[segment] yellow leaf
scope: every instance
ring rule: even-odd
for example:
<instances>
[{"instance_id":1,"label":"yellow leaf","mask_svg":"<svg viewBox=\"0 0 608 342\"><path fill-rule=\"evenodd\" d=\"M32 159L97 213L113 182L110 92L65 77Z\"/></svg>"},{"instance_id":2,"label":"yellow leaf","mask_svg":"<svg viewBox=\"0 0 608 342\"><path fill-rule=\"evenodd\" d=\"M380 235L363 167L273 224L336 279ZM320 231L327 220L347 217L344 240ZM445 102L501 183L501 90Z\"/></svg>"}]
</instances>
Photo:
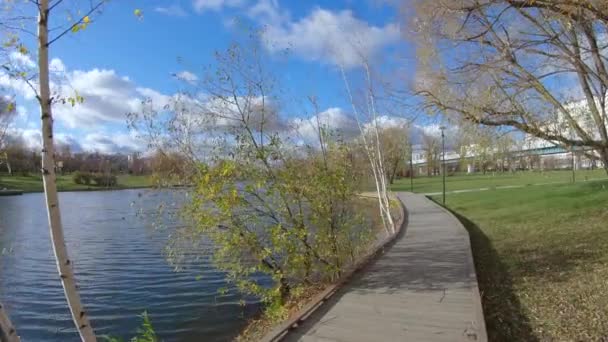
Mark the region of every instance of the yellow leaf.
<instances>
[{"instance_id":1,"label":"yellow leaf","mask_svg":"<svg viewBox=\"0 0 608 342\"><path fill-rule=\"evenodd\" d=\"M137 17L141 17L143 14L141 10L142 9L135 9L134 11L134 15Z\"/></svg>"},{"instance_id":2,"label":"yellow leaf","mask_svg":"<svg viewBox=\"0 0 608 342\"><path fill-rule=\"evenodd\" d=\"M71 31L75 33L79 31L80 30L80 26L78 25L76 25L72 27Z\"/></svg>"},{"instance_id":3,"label":"yellow leaf","mask_svg":"<svg viewBox=\"0 0 608 342\"><path fill-rule=\"evenodd\" d=\"M90 23L90 18L87 16L85 16L82 21L87 24Z\"/></svg>"},{"instance_id":4,"label":"yellow leaf","mask_svg":"<svg viewBox=\"0 0 608 342\"><path fill-rule=\"evenodd\" d=\"M28 52L27 48L23 45L20 45L19 47L19 51L20 53L25 55L25 54L29 53Z\"/></svg>"}]
</instances>

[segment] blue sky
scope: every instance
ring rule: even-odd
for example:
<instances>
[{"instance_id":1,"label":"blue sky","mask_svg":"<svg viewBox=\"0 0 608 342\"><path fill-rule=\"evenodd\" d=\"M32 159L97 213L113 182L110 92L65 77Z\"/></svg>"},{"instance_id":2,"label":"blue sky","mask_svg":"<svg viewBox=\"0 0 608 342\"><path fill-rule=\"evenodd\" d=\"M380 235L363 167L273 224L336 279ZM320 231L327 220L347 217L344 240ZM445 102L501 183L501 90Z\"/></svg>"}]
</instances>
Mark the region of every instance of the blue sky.
<instances>
[{"instance_id":1,"label":"blue sky","mask_svg":"<svg viewBox=\"0 0 608 342\"><path fill-rule=\"evenodd\" d=\"M104 152L126 151L144 148L126 128L125 112L138 109L137 103L145 97L162 99L190 86L187 81L202 77L203 66L213 63L213 51L224 49L237 38L245 35L245 27L265 27L264 39L260 43L268 57L270 66L297 100L303 100L310 95L318 96L321 111L326 111L326 119L340 125L351 107L347 101L337 65L344 65L352 75L360 72L357 52L363 54L385 69L397 68L406 75L413 72L413 52L402 38L402 26L398 9L383 1L371 0L332 0L314 1L246 0L114 0L108 2L101 14L91 16L93 22L85 31L68 34L51 46L52 67L56 70L56 86L60 89L75 89L85 97L84 104L72 108L64 107L56 108L56 135L58 139L73 145L75 149L96 150ZM13 127L35 147L39 125L38 111L34 101L16 84L0 79L0 85L16 94L20 114ZM65 1L65 8L56 9L54 25L65 25L68 11L86 2ZM286 116L303 116L302 112L288 106L282 110ZM144 17L137 19L133 13L136 8L142 11ZM35 51L35 45L24 37L31 51ZM290 51L286 58L282 53L287 47ZM174 74L183 75L181 80L174 78ZM391 123L395 118L386 118Z\"/></svg>"}]
</instances>

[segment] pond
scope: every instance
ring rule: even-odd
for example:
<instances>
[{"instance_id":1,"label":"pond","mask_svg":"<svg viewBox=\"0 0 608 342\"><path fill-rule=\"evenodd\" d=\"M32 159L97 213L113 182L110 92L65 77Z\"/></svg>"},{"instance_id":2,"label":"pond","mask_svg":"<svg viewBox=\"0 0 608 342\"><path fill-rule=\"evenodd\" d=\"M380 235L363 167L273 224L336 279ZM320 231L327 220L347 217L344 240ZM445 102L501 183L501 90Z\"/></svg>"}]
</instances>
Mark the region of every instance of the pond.
<instances>
[{"instance_id":1,"label":"pond","mask_svg":"<svg viewBox=\"0 0 608 342\"><path fill-rule=\"evenodd\" d=\"M152 224L157 220L158 204L180 201L176 193L141 190L122 190L118 191L77 192L60 193L61 210L69 253L75 264L75 270L83 302L92 320L96 333L128 338L134 334L141 321L138 316L145 310L149 313L156 331L164 341L219 341L230 340L257 310L257 304L240 305L241 297L233 290L220 296L218 290L226 286L223 273L214 268L206 257L186 265L184 270L177 272L166 260L163 251L168 239L168 234L178 226L177 220L165 219L170 225L162 229L155 229ZM0 300L5 306L23 341L77 341L78 337L71 320L57 273L49 237L47 215L42 193L0 197ZM203 244L202 249L211 247Z\"/></svg>"}]
</instances>

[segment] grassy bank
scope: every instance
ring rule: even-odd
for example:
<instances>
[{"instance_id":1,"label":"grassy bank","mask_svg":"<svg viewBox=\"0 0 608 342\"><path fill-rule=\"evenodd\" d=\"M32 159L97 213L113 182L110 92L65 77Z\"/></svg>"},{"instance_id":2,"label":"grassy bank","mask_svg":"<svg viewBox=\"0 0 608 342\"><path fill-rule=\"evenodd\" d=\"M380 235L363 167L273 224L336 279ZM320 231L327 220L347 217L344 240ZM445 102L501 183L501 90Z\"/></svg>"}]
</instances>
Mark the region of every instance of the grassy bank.
<instances>
[{"instance_id":1,"label":"grassy bank","mask_svg":"<svg viewBox=\"0 0 608 342\"><path fill-rule=\"evenodd\" d=\"M522 186L535 184L552 183L567 183L572 181L572 172L566 170L562 171L548 171L544 172L536 171L520 171L513 173L508 172L504 173L470 174L459 174L446 177L446 191L464 190L469 189L488 188L504 186ZM414 177L414 192L423 193L442 192L442 176L424 177ZM594 170L579 170L575 172L575 177L576 181L604 179L608 179L608 174L602 169ZM410 178L403 178L395 181L391 188L395 191L410 191Z\"/></svg>"},{"instance_id":2,"label":"grassy bank","mask_svg":"<svg viewBox=\"0 0 608 342\"><path fill-rule=\"evenodd\" d=\"M9 189L19 189L25 192L43 192L42 176L38 175L30 175L26 176L18 175L9 176L6 174L0 174L0 189L6 188ZM150 176L119 175L117 179L118 186L112 188L114 189L141 188L153 186ZM78 184L74 183L71 175L58 175L57 180L58 191L75 191L98 190L103 190L108 188L89 185Z\"/></svg>"},{"instance_id":3,"label":"grassy bank","mask_svg":"<svg viewBox=\"0 0 608 342\"><path fill-rule=\"evenodd\" d=\"M478 277L490 341L599 341L608 337L608 180L573 184L553 185L448 195L447 206L456 213L470 232Z\"/></svg>"}]
</instances>

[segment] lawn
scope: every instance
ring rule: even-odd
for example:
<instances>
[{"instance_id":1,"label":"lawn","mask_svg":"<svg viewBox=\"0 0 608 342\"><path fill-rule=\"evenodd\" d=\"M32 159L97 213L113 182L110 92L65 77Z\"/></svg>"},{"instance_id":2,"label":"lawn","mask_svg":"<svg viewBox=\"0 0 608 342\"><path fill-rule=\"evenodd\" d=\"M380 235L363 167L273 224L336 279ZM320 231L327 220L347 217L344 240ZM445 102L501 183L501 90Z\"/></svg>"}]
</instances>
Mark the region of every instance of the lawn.
<instances>
[{"instance_id":1,"label":"lawn","mask_svg":"<svg viewBox=\"0 0 608 342\"><path fill-rule=\"evenodd\" d=\"M447 196L447 205L460 219L470 232L476 267L490 341L608 341L608 181L569 183L520 188L455 194Z\"/></svg>"},{"instance_id":2,"label":"lawn","mask_svg":"<svg viewBox=\"0 0 608 342\"><path fill-rule=\"evenodd\" d=\"M522 186L535 184L554 183L567 183L572 181L572 171L548 171L544 172L536 171L519 171L514 173L509 172L501 173L488 173L484 175L480 173L472 174L459 174L446 177L446 191L450 191L507 186ZM442 177L438 176L430 177L425 176L414 178L414 192L423 193L432 193L442 191ZM608 179L606 172L602 169L594 170L579 170L575 172L575 177L576 181L592 180L605 178ZM402 178L395 181L392 186L392 190L397 191L410 191L410 178Z\"/></svg>"},{"instance_id":3,"label":"lawn","mask_svg":"<svg viewBox=\"0 0 608 342\"><path fill-rule=\"evenodd\" d=\"M28 192L38 192L43 191L42 179L40 175L31 175L27 176L17 175L9 176L6 174L0 174L0 189L6 188L9 189L19 189ZM152 182L149 176L121 175L117 177L118 185L115 189L136 188L148 187L152 186ZM71 175L57 175L57 184L59 192L60 191L100 190L105 188L101 187L82 185L74 183Z\"/></svg>"}]
</instances>

